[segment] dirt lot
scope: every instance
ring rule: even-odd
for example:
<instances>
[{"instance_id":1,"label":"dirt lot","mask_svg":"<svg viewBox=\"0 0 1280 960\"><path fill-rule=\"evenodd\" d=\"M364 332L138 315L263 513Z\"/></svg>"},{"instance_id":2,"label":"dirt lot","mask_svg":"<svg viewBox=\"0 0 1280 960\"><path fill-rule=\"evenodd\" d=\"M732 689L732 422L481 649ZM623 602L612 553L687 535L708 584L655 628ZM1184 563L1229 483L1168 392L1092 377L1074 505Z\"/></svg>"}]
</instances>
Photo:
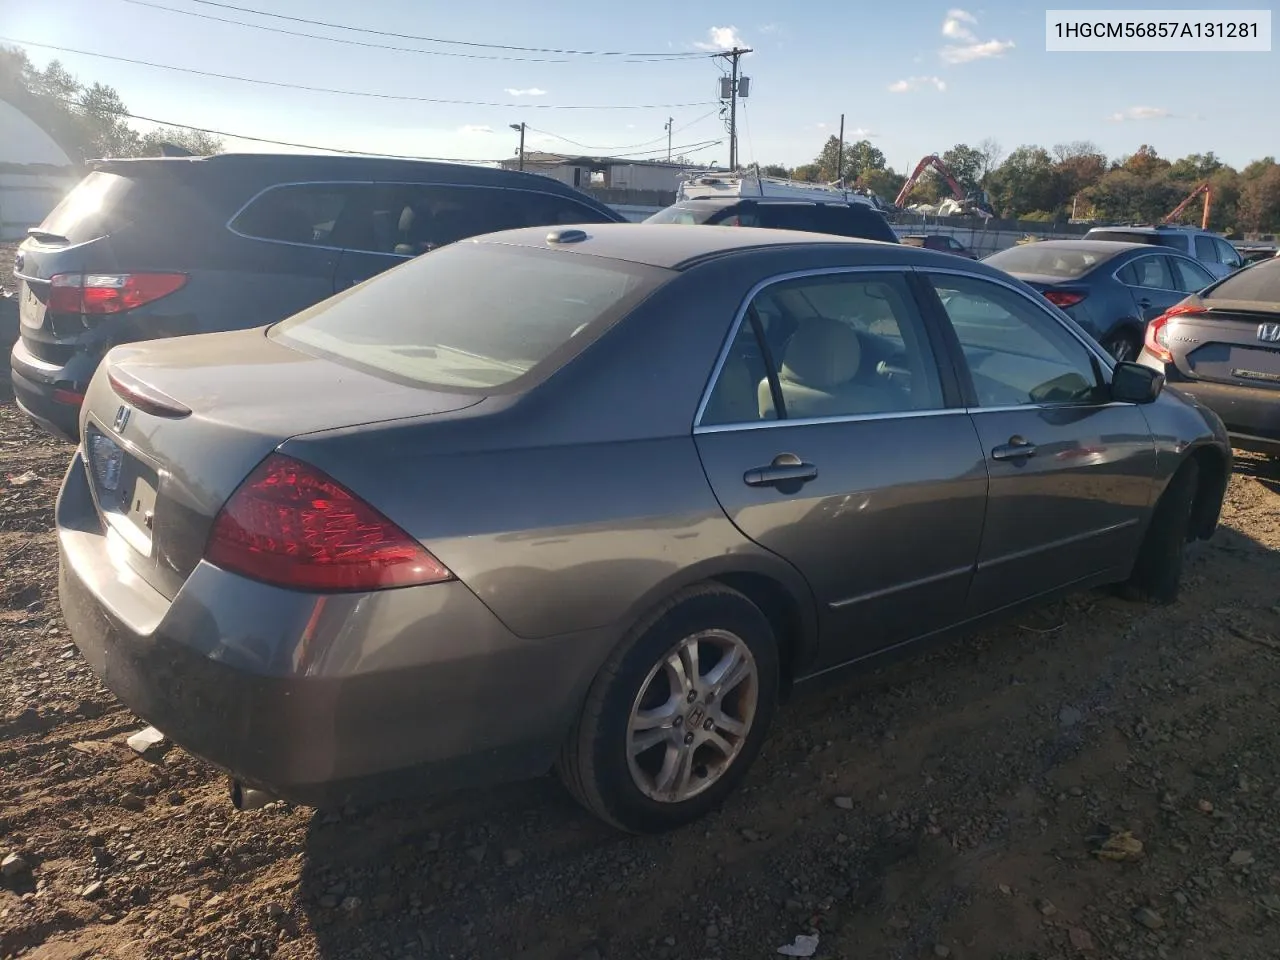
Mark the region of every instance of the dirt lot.
<instances>
[{"instance_id":1,"label":"dirt lot","mask_svg":"<svg viewBox=\"0 0 1280 960\"><path fill-rule=\"evenodd\" d=\"M153 763L130 752L124 738L142 727L86 670L58 617L51 507L70 450L28 428L9 401L0 401L0 857L16 852L0 883L0 956L64 960L108 958L521 958L525 960L764 958L800 934L818 933L817 958L1275 958L1280 943L1280 470L1242 456L1219 534L1193 549L1185 598L1171 608L1148 608L1090 593L1047 607L1006 626L817 690L787 708L745 791L706 823L665 838L619 838L585 817L552 780L427 802L325 814L279 805L237 816L219 777L175 747ZM1124 831L1143 844L1137 860L1104 860L1095 853L1109 837L1123 859Z\"/></svg>"}]
</instances>

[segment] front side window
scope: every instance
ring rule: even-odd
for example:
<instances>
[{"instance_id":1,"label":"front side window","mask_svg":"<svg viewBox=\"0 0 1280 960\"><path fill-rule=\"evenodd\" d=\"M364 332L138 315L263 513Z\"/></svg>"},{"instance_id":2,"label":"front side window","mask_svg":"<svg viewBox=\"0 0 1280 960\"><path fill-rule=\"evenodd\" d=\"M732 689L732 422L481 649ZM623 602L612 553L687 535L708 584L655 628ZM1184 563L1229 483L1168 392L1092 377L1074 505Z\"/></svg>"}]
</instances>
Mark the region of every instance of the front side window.
<instances>
[{"instance_id":1,"label":"front side window","mask_svg":"<svg viewBox=\"0 0 1280 960\"><path fill-rule=\"evenodd\" d=\"M780 419L815 419L942 409L944 402L936 361L909 287L901 274L834 273L782 281L759 291L750 304L710 394L701 425L721 425Z\"/></svg>"},{"instance_id":2,"label":"front side window","mask_svg":"<svg viewBox=\"0 0 1280 960\"><path fill-rule=\"evenodd\" d=\"M1024 296L1004 286L977 278L935 275L930 279L951 321L969 369L978 405L985 408L1027 405L1097 402L1102 381L1096 359L1056 318Z\"/></svg>"},{"instance_id":3,"label":"front side window","mask_svg":"<svg viewBox=\"0 0 1280 960\"><path fill-rule=\"evenodd\" d=\"M1234 268L1242 265L1243 261L1237 250L1230 244L1223 240L1215 238L1213 242L1217 248L1220 262L1223 264Z\"/></svg>"},{"instance_id":4,"label":"front side window","mask_svg":"<svg viewBox=\"0 0 1280 960\"><path fill-rule=\"evenodd\" d=\"M358 184L324 183L287 185L272 188L261 194L236 216L230 225L232 230L250 238L306 245L337 246L333 234L342 228L342 222L359 204L366 186Z\"/></svg>"},{"instance_id":5,"label":"front side window","mask_svg":"<svg viewBox=\"0 0 1280 960\"><path fill-rule=\"evenodd\" d=\"M439 249L382 274L376 283L362 285L310 308L270 328L269 336L299 350L359 368L373 375L410 385L482 393L507 388L520 389L519 382L553 372L585 343L628 312L668 276L667 271L607 259L482 243L458 243Z\"/></svg>"},{"instance_id":6,"label":"front side window","mask_svg":"<svg viewBox=\"0 0 1280 960\"><path fill-rule=\"evenodd\" d=\"M1170 258L1178 291L1188 293L1197 292L1214 282L1214 276L1194 261L1182 258Z\"/></svg>"}]
</instances>

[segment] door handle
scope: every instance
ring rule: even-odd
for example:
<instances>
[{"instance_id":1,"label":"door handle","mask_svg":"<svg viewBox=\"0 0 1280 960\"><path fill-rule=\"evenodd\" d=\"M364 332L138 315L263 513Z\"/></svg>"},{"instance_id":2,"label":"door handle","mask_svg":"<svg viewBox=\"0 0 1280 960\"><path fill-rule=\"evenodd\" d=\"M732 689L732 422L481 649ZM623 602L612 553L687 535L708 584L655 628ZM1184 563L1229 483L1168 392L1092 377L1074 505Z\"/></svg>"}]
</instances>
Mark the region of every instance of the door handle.
<instances>
[{"instance_id":1,"label":"door handle","mask_svg":"<svg viewBox=\"0 0 1280 960\"><path fill-rule=\"evenodd\" d=\"M1150 308L1152 304L1149 298L1142 298L1138 300L1138 304L1141 308L1146 309Z\"/></svg>"},{"instance_id":2,"label":"door handle","mask_svg":"<svg viewBox=\"0 0 1280 960\"><path fill-rule=\"evenodd\" d=\"M802 461L798 456L788 453L777 455L770 465L749 470L744 475L744 482L750 486L775 486L787 483L804 483L817 478L818 471L815 465Z\"/></svg>"},{"instance_id":3,"label":"door handle","mask_svg":"<svg viewBox=\"0 0 1280 960\"><path fill-rule=\"evenodd\" d=\"M1020 436L1014 435L1006 444L994 447L991 452L991 460L1016 460L1030 457L1036 454L1036 446Z\"/></svg>"}]
</instances>

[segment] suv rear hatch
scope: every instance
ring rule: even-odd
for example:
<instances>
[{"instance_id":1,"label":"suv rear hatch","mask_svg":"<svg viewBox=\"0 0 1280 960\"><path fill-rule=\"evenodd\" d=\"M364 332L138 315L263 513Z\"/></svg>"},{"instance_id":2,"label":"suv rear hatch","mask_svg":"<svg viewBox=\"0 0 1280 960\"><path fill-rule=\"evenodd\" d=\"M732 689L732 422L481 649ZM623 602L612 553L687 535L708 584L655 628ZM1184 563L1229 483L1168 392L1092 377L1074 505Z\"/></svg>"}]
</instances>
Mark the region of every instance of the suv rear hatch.
<instances>
[{"instance_id":1,"label":"suv rear hatch","mask_svg":"<svg viewBox=\"0 0 1280 960\"><path fill-rule=\"evenodd\" d=\"M72 190L39 227L31 230L19 251L20 334L27 351L40 362L64 366L82 346L110 341L110 330L133 311L162 299L186 286L188 272L201 262L195 242L206 222L216 222L223 205L190 188L202 169L202 161L168 160L103 161Z\"/></svg>"}]
</instances>

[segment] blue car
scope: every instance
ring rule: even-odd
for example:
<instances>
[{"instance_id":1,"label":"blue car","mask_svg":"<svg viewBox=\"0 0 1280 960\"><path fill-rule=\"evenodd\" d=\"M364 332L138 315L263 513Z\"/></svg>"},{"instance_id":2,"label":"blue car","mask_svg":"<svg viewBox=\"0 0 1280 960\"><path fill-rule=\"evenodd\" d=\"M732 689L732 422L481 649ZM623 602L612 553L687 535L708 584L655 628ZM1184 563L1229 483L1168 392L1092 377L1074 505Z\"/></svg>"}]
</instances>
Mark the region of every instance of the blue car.
<instances>
[{"instance_id":1,"label":"blue car","mask_svg":"<svg viewBox=\"0 0 1280 960\"><path fill-rule=\"evenodd\" d=\"M1033 242L1005 249L985 258L984 262L1021 280L1041 292L1051 302L1066 312L1118 360L1133 361L1141 351L1147 323L1188 296L1212 284L1217 279L1195 260L1169 249L1144 244L1082 239Z\"/></svg>"}]
</instances>

